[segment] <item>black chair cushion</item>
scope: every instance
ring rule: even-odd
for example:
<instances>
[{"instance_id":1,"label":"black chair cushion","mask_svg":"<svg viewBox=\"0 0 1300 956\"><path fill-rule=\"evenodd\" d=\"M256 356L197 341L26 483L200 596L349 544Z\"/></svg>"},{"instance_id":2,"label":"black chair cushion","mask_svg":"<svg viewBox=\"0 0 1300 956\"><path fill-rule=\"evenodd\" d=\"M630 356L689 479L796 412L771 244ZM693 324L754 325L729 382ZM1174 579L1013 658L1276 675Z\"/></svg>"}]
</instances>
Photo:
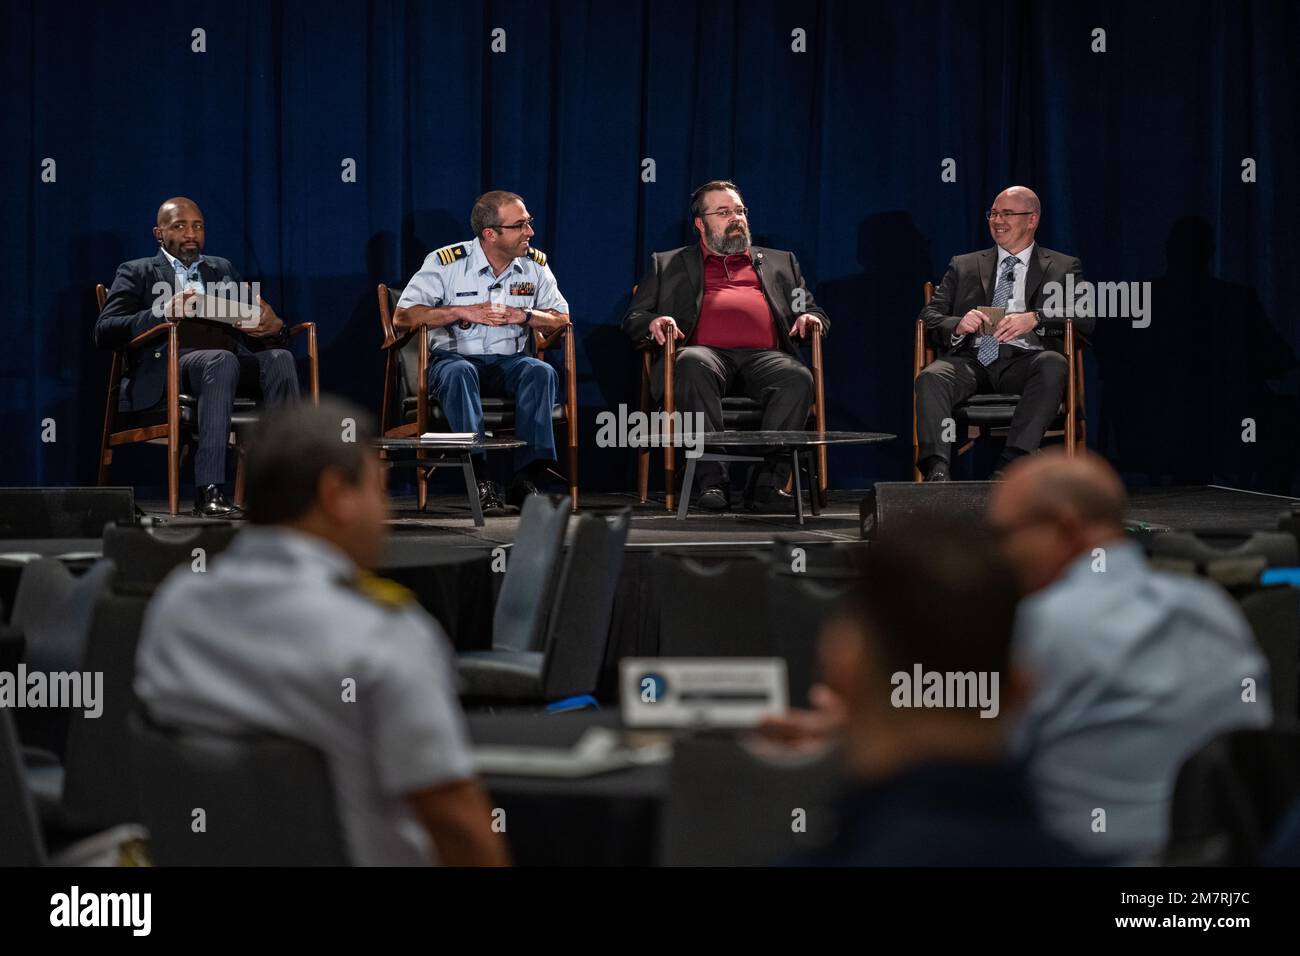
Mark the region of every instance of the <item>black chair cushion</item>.
<instances>
[{"instance_id":1,"label":"black chair cushion","mask_svg":"<svg viewBox=\"0 0 1300 956\"><path fill-rule=\"evenodd\" d=\"M136 411L118 411L114 421L114 432L165 424L167 419L166 405L164 403L148 409ZM256 400L236 397L232 410L232 429L237 431L246 429L259 421L260 405ZM181 423L188 431L197 428L197 397L183 392L179 397Z\"/></svg>"},{"instance_id":2,"label":"black chair cushion","mask_svg":"<svg viewBox=\"0 0 1300 956\"><path fill-rule=\"evenodd\" d=\"M965 402L958 404L954 410L954 418L957 423L964 426L971 425L979 427L1005 427L1010 424L1021 396L1013 394L1000 394L991 393L974 395ZM1058 408L1056 419L1050 426L1050 430L1058 430L1064 427L1064 418L1066 414L1066 407L1063 401ZM1078 411L1082 419L1083 409L1081 404Z\"/></svg>"}]
</instances>

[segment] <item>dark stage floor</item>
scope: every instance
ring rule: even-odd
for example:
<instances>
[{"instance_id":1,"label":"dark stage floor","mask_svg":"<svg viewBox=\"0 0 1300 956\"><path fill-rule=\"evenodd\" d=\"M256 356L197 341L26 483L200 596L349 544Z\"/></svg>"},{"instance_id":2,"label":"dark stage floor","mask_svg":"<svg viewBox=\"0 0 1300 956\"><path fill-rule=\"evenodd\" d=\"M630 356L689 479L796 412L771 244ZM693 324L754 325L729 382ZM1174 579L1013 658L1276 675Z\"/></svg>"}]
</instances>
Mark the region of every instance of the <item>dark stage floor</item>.
<instances>
[{"instance_id":1,"label":"dark stage floor","mask_svg":"<svg viewBox=\"0 0 1300 956\"><path fill-rule=\"evenodd\" d=\"M628 547L633 550L672 548L728 549L769 546L777 537L793 543L808 544L859 541L858 507L863 491L833 491L821 516L806 515L806 523L801 529L793 515L713 514L693 511L683 522L664 509L662 498L640 505L631 494L585 494L582 499L583 510L610 510L631 506L634 515ZM1225 533L1276 529L1278 517L1300 501L1296 499L1214 486L1136 489L1130 493L1129 519L1134 525L1155 530L1190 530ZM397 498L393 502L394 551L435 543L445 547L488 547L512 542L518 517L488 517L483 528L475 528L465 500L451 496L432 497L425 513L416 510L414 496ZM145 511L165 518L165 503L157 501L140 502Z\"/></svg>"}]
</instances>

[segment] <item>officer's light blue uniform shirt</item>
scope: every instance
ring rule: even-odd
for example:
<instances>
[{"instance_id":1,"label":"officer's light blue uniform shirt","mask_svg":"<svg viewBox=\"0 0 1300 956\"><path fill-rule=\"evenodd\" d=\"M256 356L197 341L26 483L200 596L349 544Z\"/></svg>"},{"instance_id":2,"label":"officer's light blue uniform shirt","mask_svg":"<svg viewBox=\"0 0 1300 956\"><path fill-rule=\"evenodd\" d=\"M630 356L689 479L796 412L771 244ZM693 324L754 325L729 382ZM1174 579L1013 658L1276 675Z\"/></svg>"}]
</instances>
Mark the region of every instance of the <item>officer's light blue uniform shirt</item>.
<instances>
[{"instance_id":1,"label":"officer's light blue uniform shirt","mask_svg":"<svg viewBox=\"0 0 1300 956\"><path fill-rule=\"evenodd\" d=\"M412 600L382 604L355 585L358 569L341 550L319 538L288 528L255 526L245 529L201 574L185 564L168 577L147 609L137 656L136 693L153 717L163 723L227 734L266 732L307 743L325 754L352 863L363 865L415 865L436 862L436 852L406 799L412 793L474 776L466 729L457 697L451 646L438 624Z\"/></svg>"},{"instance_id":2,"label":"officer's light blue uniform shirt","mask_svg":"<svg viewBox=\"0 0 1300 956\"><path fill-rule=\"evenodd\" d=\"M507 307L540 309L568 314L570 310L542 253L532 248L526 256L513 259L500 276L496 275L476 239L469 242L449 246L431 253L404 290L397 307L425 306L434 307L469 305L486 302L499 302ZM455 324L429 329L430 347L458 352L463 355L510 355L527 351L529 327L524 325L492 326L474 323L465 329Z\"/></svg>"},{"instance_id":3,"label":"officer's light blue uniform shirt","mask_svg":"<svg viewBox=\"0 0 1300 956\"><path fill-rule=\"evenodd\" d=\"M1013 737L1013 749L1026 762L1029 779L1043 822L1052 832L1089 857L1116 861L1133 860L1160 850L1168 838L1170 802L1176 775L1184 760L1215 736L1230 729L1268 726L1272 717L1268 666L1238 605L1215 585L1190 577L1152 570L1137 543L1119 540L1103 547L1105 571L1091 552L1078 558L1055 583L1023 600L1016 620L1015 657L1030 679L1030 702ZM1255 701L1243 700L1245 679L1253 681Z\"/></svg>"}]
</instances>

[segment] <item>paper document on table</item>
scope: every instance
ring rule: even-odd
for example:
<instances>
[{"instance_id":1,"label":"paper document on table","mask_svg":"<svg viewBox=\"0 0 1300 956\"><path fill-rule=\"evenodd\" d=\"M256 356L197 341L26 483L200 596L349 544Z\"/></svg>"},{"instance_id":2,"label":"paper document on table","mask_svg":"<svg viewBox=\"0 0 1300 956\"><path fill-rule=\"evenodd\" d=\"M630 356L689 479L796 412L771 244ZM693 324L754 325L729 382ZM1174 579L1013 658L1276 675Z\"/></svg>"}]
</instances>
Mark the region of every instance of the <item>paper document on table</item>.
<instances>
[{"instance_id":1,"label":"paper document on table","mask_svg":"<svg viewBox=\"0 0 1300 956\"><path fill-rule=\"evenodd\" d=\"M472 444L476 437L476 433L447 432L425 432L420 437L420 441L450 442Z\"/></svg>"}]
</instances>

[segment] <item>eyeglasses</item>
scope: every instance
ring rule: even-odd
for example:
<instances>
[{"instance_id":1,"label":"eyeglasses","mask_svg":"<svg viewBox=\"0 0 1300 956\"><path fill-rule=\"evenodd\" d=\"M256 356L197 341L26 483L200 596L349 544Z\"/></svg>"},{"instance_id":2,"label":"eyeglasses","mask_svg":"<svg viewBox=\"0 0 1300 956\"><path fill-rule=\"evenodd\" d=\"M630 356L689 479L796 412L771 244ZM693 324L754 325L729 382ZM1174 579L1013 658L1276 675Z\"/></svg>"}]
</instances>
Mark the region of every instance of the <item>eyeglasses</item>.
<instances>
[{"instance_id":1,"label":"eyeglasses","mask_svg":"<svg viewBox=\"0 0 1300 956\"><path fill-rule=\"evenodd\" d=\"M1035 214L1031 211L1025 212L1019 212L1003 210L988 210L985 217L990 221L998 218L1009 218L1015 216L1025 216Z\"/></svg>"},{"instance_id":2,"label":"eyeglasses","mask_svg":"<svg viewBox=\"0 0 1300 956\"><path fill-rule=\"evenodd\" d=\"M532 217L513 224L507 225L500 224L490 227L498 230L520 230L533 227L535 221Z\"/></svg>"},{"instance_id":3,"label":"eyeglasses","mask_svg":"<svg viewBox=\"0 0 1300 956\"><path fill-rule=\"evenodd\" d=\"M721 217L724 221L733 217L742 218L746 218L748 211L746 207L741 206L733 209L727 208L717 210L702 214L706 217L714 216Z\"/></svg>"}]
</instances>

